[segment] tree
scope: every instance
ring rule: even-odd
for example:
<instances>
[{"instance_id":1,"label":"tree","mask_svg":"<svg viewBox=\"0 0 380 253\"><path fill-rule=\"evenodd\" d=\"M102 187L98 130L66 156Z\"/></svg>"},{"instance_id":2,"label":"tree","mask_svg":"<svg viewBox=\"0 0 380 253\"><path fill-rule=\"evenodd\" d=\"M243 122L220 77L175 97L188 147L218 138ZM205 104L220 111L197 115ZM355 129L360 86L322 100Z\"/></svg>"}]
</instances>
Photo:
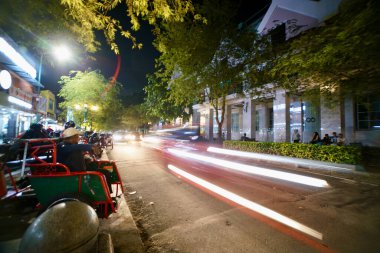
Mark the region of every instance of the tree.
<instances>
[{"instance_id":1,"label":"tree","mask_svg":"<svg viewBox=\"0 0 380 253\"><path fill-rule=\"evenodd\" d=\"M143 128L148 122L147 117L146 119L145 108L140 104L138 105L132 105L126 108L125 109L122 118L122 123L123 127L131 131L136 131L140 128Z\"/></svg>"},{"instance_id":2,"label":"tree","mask_svg":"<svg viewBox=\"0 0 380 253\"><path fill-rule=\"evenodd\" d=\"M147 75L148 85L144 89L146 93L145 101L143 105L145 109L145 113L151 122L166 121L174 119L178 117L188 118L190 116L184 110L190 105L184 104L175 104L170 95L169 85L167 79L164 82L163 78L160 78L153 74L154 75Z\"/></svg>"},{"instance_id":3,"label":"tree","mask_svg":"<svg viewBox=\"0 0 380 253\"><path fill-rule=\"evenodd\" d=\"M181 23L168 23L163 25L162 31L157 37L154 44L161 55L158 61L164 68L163 72L160 68L156 73L157 76L172 77L169 81L170 94L170 98L176 105L197 103L206 96L215 110L217 116L218 132L219 139L221 139L222 133L221 131L224 119L226 100L226 96L234 90L242 94L242 89L236 90L237 87L241 86L244 57L245 53L244 48L237 46L240 44L239 40L246 37L237 33L237 25L234 21L235 14L232 10L236 10L236 7L232 1L223 1L213 0L211 1L206 1L201 5L196 5L196 12L203 16L207 19L207 24L187 20Z\"/></svg>"},{"instance_id":4,"label":"tree","mask_svg":"<svg viewBox=\"0 0 380 253\"><path fill-rule=\"evenodd\" d=\"M291 91L302 90L308 92L318 91L327 98L340 98L335 93L361 95L371 93L379 93L380 69L379 59L380 55L380 37L379 26L380 18L378 14L380 10L380 2L375 0L353 0L342 2L338 14L325 22L323 26L306 31L301 35L288 41L284 47L282 55L275 60L272 71L274 82Z\"/></svg>"},{"instance_id":5,"label":"tree","mask_svg":"<svg viewBox=\"0 0 380 253\"><path fill-rule=\"evenodd\" d=\"M147 0L114 0L110 1L96 0L91 1L83 0L40 1L36 0L1 0L2 7L0 10L0 26L5 28L16 37L18 42L22 42L33 41L39 48L46 37L65 36L68 32L74 35L73 37L86 48L87 52L94 52L98 49L100 44L96 37L95 31L102 31L105 37L107 42L115 53L119 52L115 39L119 35L132 41L134 48L141 48L142 44L137 42L136 38L132 35L133 31L137 31L140 27L140 23L143 19L155 27L155 32L159 33L159 28L158 24L162 22L179 22L183 20L185 15L192 13L195 19L202 19L199 15L195 15L193 6L191 0L157 0L153 1ZM118 19L125 18L119 13L125 13L129 20L129 26L125 28L125 24ZM24 37L28 34L28 38Z\"/></svg>"},{"instance_id":6,"label":"tree","mask_svg":"<svg viewBox=\"0 0 380 253\"><path fill-rule=\"evenodd\" d=\"M108 82L101 74L100 71L87 71L83 72L79 71L71 71L69 76L62 76L59 82L62 86L62 87L58 95L65 100L58 105L63 109L64 113L69 110L73 110L74 120L78 125L83 125L85 116L95 129L102 129L106 130L113 129L118 129L121 119L121 102L118 98L120 83L114 86L108 92L104 92ZM97 106L97 110L92 110L91 106ZM84 104L89 107L84 108ZM75 109L80 106L79 110Z\"/></svg>"}]
</instances>

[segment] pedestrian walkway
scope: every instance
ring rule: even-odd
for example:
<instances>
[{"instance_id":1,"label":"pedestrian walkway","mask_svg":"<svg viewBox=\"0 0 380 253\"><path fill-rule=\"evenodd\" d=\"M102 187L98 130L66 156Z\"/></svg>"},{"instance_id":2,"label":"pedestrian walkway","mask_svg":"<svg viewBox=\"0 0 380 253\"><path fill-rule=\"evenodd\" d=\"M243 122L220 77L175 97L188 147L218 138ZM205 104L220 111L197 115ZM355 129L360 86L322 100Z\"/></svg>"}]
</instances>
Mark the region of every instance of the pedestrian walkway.
<instances>
[{"instance_id":1,"label":"pedestrian walkway","mask_svg":"<svg viewBox=\"0 0 380 253\"><path fill-rule=\"evenodd\" d=\"M139 231L133 219L132 215L128 206L125 199L125 196L121 195L120 199L118 199L119 203L119 207L116 213L112 214L108 219L104 219L100 220L100 232L110 233L112 239L112 243L116 253L140 253L144 252L144 247L140 236ZM108 160L107 152L103 152L101 160ZM112 192L116 192L115 190Z\"/></svg>"}]
</instances>

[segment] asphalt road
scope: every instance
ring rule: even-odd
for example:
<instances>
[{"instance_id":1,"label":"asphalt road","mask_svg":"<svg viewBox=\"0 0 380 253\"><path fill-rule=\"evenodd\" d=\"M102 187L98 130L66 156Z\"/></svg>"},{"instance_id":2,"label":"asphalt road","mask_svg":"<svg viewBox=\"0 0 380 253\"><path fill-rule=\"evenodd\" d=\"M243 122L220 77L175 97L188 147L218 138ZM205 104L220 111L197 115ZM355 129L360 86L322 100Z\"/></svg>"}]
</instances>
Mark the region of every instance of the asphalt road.
<instances>
[{"instance_id":1,"label":"asphalt road","mask_svg":"<svg viewBox=\"0 0 380 253\"><path fill-rule=\"evenodd\" d=\"M253 165L290 173L295 172L280 168L271 168L267 165L233 157L210 154L202 150L188 150L186 144L167 145L163 148L157 149L148 146L143 143L118 143L109 154L110 158L116 160L126 188L126 197L134 219L139 228L147 252L260 252L380 252L380 242L377 237L380 233L380 189L378 185L361 183L354 180L304 173L305 176L311 176L327 182L329 187L318 187L255 175L229 169L222 165L213 165L209 162L196 161L192 158L186 158L168 152L168 148L179 150L187 148L188 152ZM173 169L168 169L168 164L174 165ZM246 201L248 208L242 206ZM298 177L292 174L291 178ZM255 211L249 210L253 207Z\"/></svg>"}]
</instances>

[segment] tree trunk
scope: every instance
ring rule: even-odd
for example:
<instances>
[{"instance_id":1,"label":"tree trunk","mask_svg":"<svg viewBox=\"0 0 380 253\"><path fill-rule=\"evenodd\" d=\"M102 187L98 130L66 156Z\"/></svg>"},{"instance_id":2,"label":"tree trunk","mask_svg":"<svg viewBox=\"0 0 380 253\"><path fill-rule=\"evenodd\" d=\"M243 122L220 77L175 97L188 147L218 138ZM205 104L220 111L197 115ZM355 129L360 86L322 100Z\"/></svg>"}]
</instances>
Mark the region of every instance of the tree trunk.
<instances>
[{"instance_id":1,"label":"tree trunk","mask_svg":"<svg viewBox=\"0 0 380 253\"><path fill-rule=\"evenodd\" d=\"M222 129L224 120L225 110L225 105L226 101L224 96L222 99L221 114L220 120L219 121L219 116L218 107L213 109L217 110L216 111L216 121L218 125L218 137L217 142L220 144L222 144L225 137L223 136Z\"/></svg>"}]
</instances>

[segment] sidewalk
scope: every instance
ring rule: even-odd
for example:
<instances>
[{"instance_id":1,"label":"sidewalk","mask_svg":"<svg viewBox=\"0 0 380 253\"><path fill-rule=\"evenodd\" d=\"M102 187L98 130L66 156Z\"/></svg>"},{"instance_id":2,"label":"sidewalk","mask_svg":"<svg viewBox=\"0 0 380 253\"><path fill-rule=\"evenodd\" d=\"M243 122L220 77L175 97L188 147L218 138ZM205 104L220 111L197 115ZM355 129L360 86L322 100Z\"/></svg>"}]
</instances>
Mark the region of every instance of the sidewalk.
<instances>
[{"instance_id":1,"label":"sidewalk","mask_svg":"<svg viewBox=\"0 0 380 253\"><path fill-rule=\"evenodd\" d=\"M120 199L118 200L120 204L117 213L112 214L108 219L100 219L100 232L110 233L114 249L115 253L140 253L144 252L144 247L138 230L128 206L125 199L124 195L121 195ZM103 152L101 160L108 160L107 153Z\"/></svg>"}]
</instances>

